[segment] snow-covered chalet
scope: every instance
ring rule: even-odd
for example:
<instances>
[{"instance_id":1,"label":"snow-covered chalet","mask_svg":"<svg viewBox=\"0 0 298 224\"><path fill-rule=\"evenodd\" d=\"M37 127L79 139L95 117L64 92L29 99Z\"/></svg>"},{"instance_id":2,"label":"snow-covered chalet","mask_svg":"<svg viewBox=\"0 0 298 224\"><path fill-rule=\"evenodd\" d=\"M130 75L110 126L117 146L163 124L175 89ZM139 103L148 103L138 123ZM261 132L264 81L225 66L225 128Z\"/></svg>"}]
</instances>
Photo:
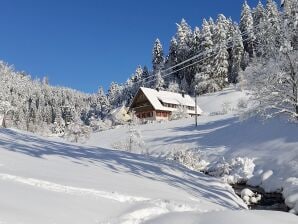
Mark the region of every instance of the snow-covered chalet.
<instances>
[{"instance_id":1,"label":"snow-covered chalet","mask_svg":"<svg viewBox=\"0 0 298 224\"><path fill-rule=\"evenodd\" d=\"M136 94L129 108L130 111L134 111L136 116L144 121L163 120L169 120L173 112L183 109L187 113L192 116L196 114L199 115L203 112L198 105L195 111L195 102L192 97L186 94L158 90L149 88L141 87Z\"/></svg>"}]
</instances>

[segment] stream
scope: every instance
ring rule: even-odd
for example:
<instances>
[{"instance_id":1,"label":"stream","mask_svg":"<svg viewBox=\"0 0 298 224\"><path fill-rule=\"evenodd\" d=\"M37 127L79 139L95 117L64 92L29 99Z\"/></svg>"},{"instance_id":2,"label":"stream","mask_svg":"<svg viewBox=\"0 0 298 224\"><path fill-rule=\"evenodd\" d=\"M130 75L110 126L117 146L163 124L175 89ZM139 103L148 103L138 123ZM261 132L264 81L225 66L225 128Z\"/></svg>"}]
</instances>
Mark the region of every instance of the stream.
<instances>
[{"instance_id":1,"label":"stream","mask_svg":"<svg viewBox=\"0 0 298 224\"><path fill-rule=\"evenodd\" d=\"M248 205L249 209L254 210L268 210L279 211L288 212L289 210L284 201L284 199L281 193L266 193L262 188L249 186L245 184L236 184L232 186L236 194L240 197L241 197L241 191L246 188L261 195L262 197L260 201L256 204Z\"/></svg>"}]
</instances>

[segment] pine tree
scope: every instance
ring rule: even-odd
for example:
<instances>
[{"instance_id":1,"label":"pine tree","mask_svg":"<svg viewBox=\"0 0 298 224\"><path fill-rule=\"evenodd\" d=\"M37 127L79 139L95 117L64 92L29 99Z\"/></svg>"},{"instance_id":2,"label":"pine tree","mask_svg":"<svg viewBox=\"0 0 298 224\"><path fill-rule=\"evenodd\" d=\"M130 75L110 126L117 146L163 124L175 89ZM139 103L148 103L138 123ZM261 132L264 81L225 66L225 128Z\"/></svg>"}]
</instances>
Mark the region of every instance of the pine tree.
<instances>
[{"instance_id":1,"label":"pine tree","mask_svg":"<svg viewBox=\"0 0 298 224\"><path fill-rule=\"evenodd\" d=\"M173 71L178 68L176 67L172 69L169 69L171 67L175 66L178 62L178 45L177 41L175 37L172 37L170 44L168 58L167 56L166 65L166 69L168 69L168 73L169 72L173 72ZM178 82L179 78L177 73L173 73L172 75L165 78L166 85L167 84L169 84L171 82Z\"/></svg>"},{"instance_id":2,"label":"pine tree","mask_svg":"<svg viewBox=\"0 0 298 224\"><path fill-rule=\"evenodd\" d=\"M178 53L181 58L183 58L186 56L182 54L185 54L190 48L192 36L192 32L191 28L188 24L185 19L182 19L180 24L177 24L177 30L176 37L178 45Z\"/></svg>"},{"instance_id":3,"label":"pine tree","mask_svg":"<svg viewBox=\"0 0 298 224\"><path fill-rule=\"evenodd\" d=\"M210 17L208 22L209 24L210 31L212 35L212 38L215 32L216 26L214 21L213 18ZM203 22L204 24L204 21Z\"/></svg>"},{"instance_id":4,"label":"pine tree","mask_svg":"<svg viewBox=\"0 0 298 224\"><path fill-rule=\"evenodd\" d=\"M180 23L181 24L177 24L177 30L176 37L178 46L177 54L178 52L178 63L179 63L189 58L190 56L190 52L192 41L192 32L191 28L188 24L185 19L182 19ZM185 78L190 81L191 79L191 68L187 68L180 71L179 70L178 77L181 79Z\"/></svg>"},{"instance_id":5,"label":"pine tree","mask_svg":"<svg viewBox=\"0 0 298 224\"><path fill-rule=\"evenodd\" d=\"M103 119L104 117L108 115L109 111L111 110L111 106L109 101L104 91L103 87L100 87L97 94L97 103L99 104L99 108L98 106L97 109L99 112L99 116L100 116L99 118Z\"/></svg>"},{"instance_id":6,"label":"pine tree","mask_svg":"<svg viewBox=\"0 0 298 224\"><path fill-rule=\"evenodd\" d=\"M243 5L239 27L242 33L245 51L248 52L248 53L251 58L254 57L255 50L254 49L255 36L254 31L254 26L252 14L250 6L246 3L248 2L246 0Z\"/></svg>"},{"instance_id":7,"label":"pine tree","mask_svg":"<svg viewBox=\"0 0 298 224\"><path fill-rule=\"evenodd\" d=\"M266 15L266 11L261 1L259 1L257 7L253 9L253 22L254 26L258 26L264 18ZM255 30L258 30L256 27Z\"/></svg>"},{"instance_id":8,"label":"pine tree","mask_svg":"<svg viewBox=\"0 0 298 224\"><path fill-rule=\"evenodd\" d=\"M214 71L211 77L211 78L213 89L213 91L217 91L223 88L227 85L228 81L228 71L229 65L228 61L229 57L229 54L227 50L227 28L226 23L227 23L226 19L223 15L219 15L217 22L217 25L215 35L215 40L218 45L216 49L217 53L214 59L214 65L213 63Z\"/></svg>"},{"instance_id":9,"label":"pine tree","mask_svg":"<svg viewBox=\"0 0 298 224\"><path fill-rule=\"evenodd\" d=\"M280 40L281 36L280 35L280 19L279 12L277 6L277 4L272 0L267 0L266 8L267 16L267 22L269 23L267 27L268 27L268 32L265 34L269 35L265 37L269 37L268 39L268 43L271 43L273 48L278 47L276 48L280 48L281 45Z\"/></svg>"},{"instance_id":10,"label":"pine tree","mask_svg":"<svg viewBox=\"0 0 298 224\"><path fill-rule=\"evenodd\" d=\"M241 70L241 63L243 59L244 48L241 33L236 23L234 26L234 32L232 48L231 69L231 71L229 77L229 82L231 83L235 83L238 81L238 77L239 73Z\"/></svg>"},{"instance_id":11,"label":"pine tree","mask_svg":"<svg viewBox=\"0 0 298 224\"><path fill-rule=\"evenodd\" d=\"M162 45L159 39L155 39L157 40L155 41L152 53L152 60L153 70L153 74L155 74L162 70L164 67L164 54Z\"/></svg>"},{"instance_id":12,"label":"pine tree","mask_svg":"<svg viewBox=\"0 0 298 224\"><path fill-rule=\"evenodd\" d=\"M189 85L185 76L184 76L182 80L180 85L181 89L182 90L187 93L189 92Z\"/></svg>"},{"instance_id":13,"label":"pine tree","mask_svg":"<svg viewBox=\"0 0 298 224\"><path fill-rule=\"evenodd\" d=\"M260 0L257 6L253 11L254 29L255 34L256 38L255 45L256 56L260 57L263 53L262 50L262 46L261 44L263 37L264 39L263 34L264 28L263 26L266 19L266 11L261 1Z\"/></svg>"},{"instance_id":14,"label":"pine tree","mask_svg":"<svg viewBox=\"0 0 298 224\"><path fill-rule=\"evenodd\" d=\"M259 39L258 46L258 56L266 57L268 58L273 57L272 53L275 52L275 48L280 48L280 21L279 14L276 3L275 2L271 0L267 0L265 17L261 20L259 26L260 28L258 34Z\"/></svg>"},{"instance_id":15,"label":"pine tree","mask_svg":"<svg viewBox=\"0 0 298 224\"><path fill-rule=\"evenodd\" d=\"M290 33L291 37L290 38L294 49L297 50L298 50L298 1L296 0L286 0L285 2L284 0L283 14L282 18L287 25L293 32Z\"/></svg>"},{"instance_id":16,"label":"pine tree","mask_svg":"<svg viewBox=\"0 0 298 224\"><path fill-rule=\"evenodd\" d=\"M201 33L199 28L197 27L195 27L193 34L192 42L192 46L190 50L190 56L192 57L199 54L200 53L201 45ZM200 66L201 65L197 64L192 67L191 72L192 74L196 74L196 73L200 72Z\"/></svg>"},{"instance_id":17,"label":"pine tree","mask_svg":"<svg viewBox=\"0 0 298 224\"><path fill-rule=\"evenodd\" d=\"M156 89L160 90L164 90L165 85L164 80L161 74L161 71L158 71L155 76L154 85L153 87Z\"/></svg>"},{"instance_id":18,"label":"pine tree","mask_svg":"<svg viewBox=\"0 0 298 224\"><path fill-rule=\"evenodd\" d=\"M115 82L112 82L109 88L108 93L108 99L110 103L113 107L114 108L119 107L122 103L123 102L121 98L121 95L123 90L121 86Z\"/></svg>"},{"instance_id":19,"label":"pine tree","mask_svg":"<svg viewBox=\"0 0 298 224\"><path fill-rule=\"evenodd\" d=\"M143 70L141 77L142 83L141 81L141 86L143 87L147 87L149 85L150 79L150 73L147 67L148 66L144 66L142 70Z\"/></svg>"},{"instance_id":20,"label":"pine tree","mask_svg":"<svg viewBox=\"0 0 298 224\"><path fill-rule=\"evenodd\" d=\"M210 78L212 74L211 64L213 59L212 59L211 55L214 54L213 49L214 45L212 39L212 34L210 30L210 25L204 18L201 34L201 52L203 52L203 58L204 58L200 64L201 68L200 73L197 73L194 80L196 91L201 94L201 93L205 93L209 91L209 89L211 86L209 82Z\"/></svg>"}]
</instances>

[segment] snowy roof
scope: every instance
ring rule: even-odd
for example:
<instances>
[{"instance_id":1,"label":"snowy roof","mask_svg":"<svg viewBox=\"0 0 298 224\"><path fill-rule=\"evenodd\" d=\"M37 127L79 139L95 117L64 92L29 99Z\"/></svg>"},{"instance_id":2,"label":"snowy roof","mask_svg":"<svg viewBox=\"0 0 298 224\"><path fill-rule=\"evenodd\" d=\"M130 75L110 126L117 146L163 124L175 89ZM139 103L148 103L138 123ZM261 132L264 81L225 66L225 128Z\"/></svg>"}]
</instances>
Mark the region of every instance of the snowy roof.
<instances>
[{"instance_id":1,"label":"snowy roof","mask_svg":"<svg viewBox=\"0 0 298 224\"><path fill-rule=\"evenodd\" d=\"M158 91L154 89L142 87L140 89L145 95L156 111L157 110L170 111L174 111L175 109L174 108L166 107L161 103L164 103L178 105L193 107L195 107L195 102L192 97L186 94L184 96L180 93L177 93L165 91ZM203 113L199 106L197 106L197 110L198 114L199 114ZM195 113L195 111L193 110L189 110L189 113Z\"/></svg>"}]
</instances>

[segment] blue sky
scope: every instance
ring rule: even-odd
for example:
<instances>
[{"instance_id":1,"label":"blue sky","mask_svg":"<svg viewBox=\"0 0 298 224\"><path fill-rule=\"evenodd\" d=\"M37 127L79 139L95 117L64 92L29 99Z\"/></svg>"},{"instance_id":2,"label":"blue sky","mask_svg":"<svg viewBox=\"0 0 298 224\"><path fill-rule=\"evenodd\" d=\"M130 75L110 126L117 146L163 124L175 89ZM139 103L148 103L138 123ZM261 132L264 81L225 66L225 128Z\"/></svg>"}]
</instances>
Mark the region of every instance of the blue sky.
<instances>
[{"instance_id":1,"label":"blue sky","mask_svg":"<svg viewBox=\"0 0 298 224\"><path fill-rule=\"evenodd\" d=\"M48 76L51 84L70 87L87 92L94 92L102 85L106 90L112 81L123 82L131 75L139 64L151 66L151 53L153 44L156 38L160 38L167 52L169 40L176 32L176 24L183 18L193 27L201 24L204 17L216 17L220 12L238 22L243 0L185 0L181 1L165 0L149 0L145 1L135 0L45 0L1 0L0 25L1 29L0 42L0 59L15 65L16 69L25 71L33 77L39 77ZM247 0L251 6L255 6L259 0Z\"/></svg>"}]
</instances>

